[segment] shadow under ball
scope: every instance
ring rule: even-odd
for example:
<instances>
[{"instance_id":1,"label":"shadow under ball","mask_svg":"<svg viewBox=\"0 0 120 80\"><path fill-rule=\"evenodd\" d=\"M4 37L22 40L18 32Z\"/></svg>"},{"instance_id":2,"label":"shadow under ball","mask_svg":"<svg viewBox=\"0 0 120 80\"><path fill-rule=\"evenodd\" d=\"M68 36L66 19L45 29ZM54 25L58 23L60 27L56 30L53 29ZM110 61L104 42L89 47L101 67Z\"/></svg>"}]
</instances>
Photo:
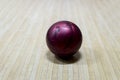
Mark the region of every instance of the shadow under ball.
<instances>
[{"instance_id":1,"label":"shadow under ball","mask_svg":"<svg viewBox=\"0 0 120 80\"><path fill-rule=\"evenodd\" d=\"M61 58L69 58L73 56L79 49L81 47L82 41L82 34L80 30L77 26L77 25L69 21L61 21L54 23L49 29L47 33L46 38L47 45L51 52L55 54L57 56Z\"/></svg>"}]
</instances>

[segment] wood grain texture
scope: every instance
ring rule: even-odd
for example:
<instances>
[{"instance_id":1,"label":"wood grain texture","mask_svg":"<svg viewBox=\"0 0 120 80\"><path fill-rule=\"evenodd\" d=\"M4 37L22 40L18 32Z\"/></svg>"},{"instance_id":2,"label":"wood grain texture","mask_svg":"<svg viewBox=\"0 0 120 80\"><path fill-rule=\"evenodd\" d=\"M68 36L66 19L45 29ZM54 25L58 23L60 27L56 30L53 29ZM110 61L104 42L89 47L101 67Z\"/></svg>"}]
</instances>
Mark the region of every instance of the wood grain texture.
<instances>
[{"instance_id":1,"label":"wood grain texture","mask_svg":"<svg viewBox=\"0 0 120 80\"><path fill-rule=\"evenodd\" d=\"M120 0L0 0L0 80L120 80L120 4ZM65 61L55 57L49 50L46 45L46 33L49 27L55 22L61 20L68 20L73 22L77 24L81 30L83 35L83 43L81 48L74 58L69 61Z\"/></svg>"}]
</instances>

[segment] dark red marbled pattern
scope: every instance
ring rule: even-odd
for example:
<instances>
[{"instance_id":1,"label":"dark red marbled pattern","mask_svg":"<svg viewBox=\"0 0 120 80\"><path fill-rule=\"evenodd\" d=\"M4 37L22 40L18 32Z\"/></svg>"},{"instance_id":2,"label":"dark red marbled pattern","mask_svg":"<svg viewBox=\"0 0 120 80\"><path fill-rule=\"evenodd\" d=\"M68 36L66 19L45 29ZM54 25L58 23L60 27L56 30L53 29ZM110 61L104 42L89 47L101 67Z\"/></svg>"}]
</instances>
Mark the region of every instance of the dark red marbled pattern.
<instances>
[{"instance_id":1,"label":"dark red marbled pattern","mask_svg":"<svg viewBox=\"0 0 120 80\"><path fill-rule=\"evenodd\" d=\"M51 52L52 52L56 55L63 58L72 56L73 55L78 51L81 46L82 40L82 35L80 29L73 23L69 21L60 21L55 23L49 28L49 29L47 33L46 40L48 46Z\"/></svg>"}]
</instances>

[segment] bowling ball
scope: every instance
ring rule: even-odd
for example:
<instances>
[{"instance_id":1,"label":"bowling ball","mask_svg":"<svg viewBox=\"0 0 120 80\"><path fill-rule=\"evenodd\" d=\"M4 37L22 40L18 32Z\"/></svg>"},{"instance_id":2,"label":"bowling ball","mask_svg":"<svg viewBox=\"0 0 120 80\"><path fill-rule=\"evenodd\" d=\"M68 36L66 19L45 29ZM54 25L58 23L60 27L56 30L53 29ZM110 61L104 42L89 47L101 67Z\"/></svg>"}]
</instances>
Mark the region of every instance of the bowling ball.
<instances>
[{"instance_id":1,"label":"bowling ball","mask_svg":"<svg viewBox=\"0 0 120 80\"><path fill-rule=\"evenodd\" d=\"M49 49L52 53L61 58L68 58L72 56L78 51L81 46L82 42L82 34L80 30L77 25L72 22L68 21L59 21L57 22L50 26L50 27L47 32L46 38L46 42Z\"/></svg>"}]
</instances>

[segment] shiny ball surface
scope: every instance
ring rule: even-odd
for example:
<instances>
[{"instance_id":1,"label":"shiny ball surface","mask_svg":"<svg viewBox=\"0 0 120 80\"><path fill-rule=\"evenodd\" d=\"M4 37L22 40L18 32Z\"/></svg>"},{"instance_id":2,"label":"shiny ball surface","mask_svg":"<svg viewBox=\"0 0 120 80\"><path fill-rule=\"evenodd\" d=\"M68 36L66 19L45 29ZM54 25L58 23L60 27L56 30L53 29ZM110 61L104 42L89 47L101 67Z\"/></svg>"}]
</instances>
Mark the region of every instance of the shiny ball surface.
<instances>
[{"instance_id":1,"label":"shiny ball surface","mask_svg":"<svg viewBox=\"0 0 120 80\"><path fill-rule=\"evenodd\" d=\"M82 42L82 34L80 30L77 26L77 25L72 22L68 21L61 21L54 23L49 29L47 32L46 38L46 42L48 47L52 53L53 53L57 56L63 58L68 58L72 56L78 51L81 46Z\"/></svg>"}]
</instances>

